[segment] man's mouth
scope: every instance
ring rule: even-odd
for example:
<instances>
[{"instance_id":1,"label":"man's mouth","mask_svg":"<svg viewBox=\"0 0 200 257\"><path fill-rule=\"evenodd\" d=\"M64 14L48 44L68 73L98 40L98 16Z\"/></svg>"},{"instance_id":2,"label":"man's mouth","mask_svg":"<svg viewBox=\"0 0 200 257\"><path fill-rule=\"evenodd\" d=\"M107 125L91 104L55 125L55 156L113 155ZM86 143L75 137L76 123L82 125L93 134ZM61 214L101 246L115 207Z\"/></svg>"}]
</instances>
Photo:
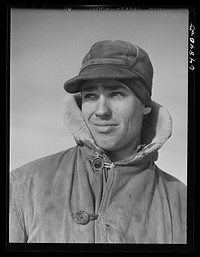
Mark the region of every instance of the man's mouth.
<instances>
[{"instance_id":1,"label":"man's mouth","mask_svg":"<svg viewBox=\"0 0 200 257\"><path fill-rule=\"evenodd\" d=\"M117 124L100 123L99 123L92 123L92 125L97 132L102 133L107 133L111 132L116 128Z\"/></svg>"}]
</instances>

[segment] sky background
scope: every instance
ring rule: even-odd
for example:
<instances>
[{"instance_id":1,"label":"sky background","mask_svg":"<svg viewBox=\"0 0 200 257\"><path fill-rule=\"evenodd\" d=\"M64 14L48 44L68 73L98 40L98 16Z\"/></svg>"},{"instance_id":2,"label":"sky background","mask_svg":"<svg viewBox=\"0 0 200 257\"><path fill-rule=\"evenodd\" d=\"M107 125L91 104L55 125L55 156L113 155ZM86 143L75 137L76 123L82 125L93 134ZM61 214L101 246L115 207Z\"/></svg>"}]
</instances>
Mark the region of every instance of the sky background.
<instances>
[{"instance_id":1,"label":"sky background","mask_svg":"<svg viewBox=\"0 0 200 257\"><path fill-rule=\"evenodd\" d=\"M66 149L75 145L74 139L63 123L62 102L65 96L63 85L65 81L77 75L81 66L82 59L94 43L101 40L124 40L138 45L148 52L154 68L153 90L152 99L168 108L173 120L173 133L171 137L159 151L159 157L156 163L160 168L187 184L187 111L188 71L188 9L158 10L107 11L83 10L76 10L68 11L64 9L56 10L43 10L11 9L11 28L10 79L11 83L10 88L10 170L14 169L28 162Z\"/></svg>"}]
</instances>

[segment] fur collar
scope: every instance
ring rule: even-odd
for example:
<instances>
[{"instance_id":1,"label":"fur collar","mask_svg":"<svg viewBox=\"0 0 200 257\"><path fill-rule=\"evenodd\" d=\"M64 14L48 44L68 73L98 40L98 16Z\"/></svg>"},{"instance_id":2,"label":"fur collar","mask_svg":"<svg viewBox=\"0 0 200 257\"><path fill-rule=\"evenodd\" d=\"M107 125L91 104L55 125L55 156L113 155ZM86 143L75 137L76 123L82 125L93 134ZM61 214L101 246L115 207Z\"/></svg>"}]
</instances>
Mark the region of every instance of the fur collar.
<instances>
[{"instance_id":1,"label":"fur collar","mask_svg":"<svg viewBox=\"0 0 200 257\"><path fill-rule=\"evenodd\" d=\"M130 165L139 161L146 159L145 157L150 156L157 154L157 150L162 147L162 146L172 134L172 120L168 110L164 107L153 101L152 102L152 109L150 114L144 116L143 124L142 129L142 144L146 144L139 152L135 153L123 160L115 162L116 165ZM83 144L90 148L95 154L101 154L105 152L101 148L97 146L85 122L80 109L81 103L81 97L80 93L74 94L67 94L63 102L64 110L64 122L67 128L73 135L78 145L79 144Z\"/></svg>"}]
</instances>

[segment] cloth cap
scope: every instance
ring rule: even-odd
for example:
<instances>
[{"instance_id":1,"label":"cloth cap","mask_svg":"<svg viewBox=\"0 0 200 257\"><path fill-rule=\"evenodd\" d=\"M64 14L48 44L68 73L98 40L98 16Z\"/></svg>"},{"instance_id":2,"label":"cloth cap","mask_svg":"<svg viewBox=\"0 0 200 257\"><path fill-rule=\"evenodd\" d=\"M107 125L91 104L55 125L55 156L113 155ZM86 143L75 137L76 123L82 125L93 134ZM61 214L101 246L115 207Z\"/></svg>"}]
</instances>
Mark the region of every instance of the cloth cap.
<instances>
[{"instance_id":1,"label":"cloth cap","mask_svg":"<svg viewBox=\"0 0 200 257\"><path fill-rule=\"evenodd\" d=\"M127 84L136 95L145 105L150 106L151 102L152 83L153 75L153 68L150 59L148 55L143 49L136 45L130 43L126 41L116 40L114 41L108 40L104 41L101 41L94 44L84 58L82 62L82 66L80 70L79 75L65 82L64 87L65 90L70 93L76 93L81 91L81 88L84 82L88 80L107 79L112 79L119 80Z\"/></svg>"}]
</instances>

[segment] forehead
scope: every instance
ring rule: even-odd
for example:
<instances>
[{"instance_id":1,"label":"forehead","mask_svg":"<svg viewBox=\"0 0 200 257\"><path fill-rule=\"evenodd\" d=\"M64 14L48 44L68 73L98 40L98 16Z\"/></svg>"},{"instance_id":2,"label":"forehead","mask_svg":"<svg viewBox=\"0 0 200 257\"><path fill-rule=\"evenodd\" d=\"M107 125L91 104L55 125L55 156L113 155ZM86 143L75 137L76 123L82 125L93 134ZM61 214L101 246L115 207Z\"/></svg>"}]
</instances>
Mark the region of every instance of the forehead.
<instances>
[{"instance_id":1,"label":"forehead","mask_svg":"<svg viewBox=\"0 0 200 257\"><path fill-rule=\"evenodd\" d=\"M85 81L82 87L82 91L92 91L100 89L98 88L104 88L102 89L110 91L119 90L130 90L128 86L122 82L118 80L93 80L91 81Z\"/></svg>"}]
</instances>

